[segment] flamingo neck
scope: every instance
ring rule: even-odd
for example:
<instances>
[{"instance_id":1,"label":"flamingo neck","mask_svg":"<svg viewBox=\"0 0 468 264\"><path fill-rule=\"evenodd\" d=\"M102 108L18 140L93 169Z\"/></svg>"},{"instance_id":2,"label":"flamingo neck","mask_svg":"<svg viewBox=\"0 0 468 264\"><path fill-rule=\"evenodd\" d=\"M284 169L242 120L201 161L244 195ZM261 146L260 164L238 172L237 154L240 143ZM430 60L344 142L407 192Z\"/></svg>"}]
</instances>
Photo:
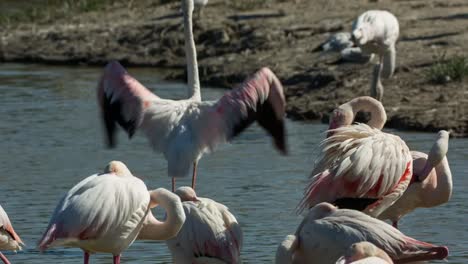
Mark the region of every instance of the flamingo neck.
<instances>
[{"instance_id":1,"label":"flamingo neck","mask_svg":"<svg viewBox=\"0 0 468 264\"><path fill-rule=\"evenodd\" d=\"M453 185L451 171L446 156L435 168L436 174L436 182L437 186L431 193L431 199L435 199L438 201L434 201L437 205L445 203L449 201L451 197L452 193Z\"/></svg>"},{"instance_id":2,"label":"flamingo neck","mask_svg":"<svg viewBox=\"0 0 468 264\"><path fill-rule=\"evenodd\" d=\"M382 101L384 89L381 82L380 75L381 77L382 64L378 64L374 66L372 75L371 90L371 96L379 101Z\"/></svg>"},{"instance_id":3,"label":"flamingo neck","mask_svg":"<svg viewBox=\"0 0 468 264\"><path fill-rule=\"evenodd\" d=\"M198 69L197 60L196 49L194 40L193 31L192 14L193 8L192 8L184 9L184 26L185 44L187 65L188 85L188 97L193 100L197 101L201 101L200 85ZM193 2L191 6L193 7Z\"/></svg>"},{"instance_id":4,"label":"flamingo neck","mask_svg":"<svg viewBox=\"0 0 468 264\"><path fill-rule=\"evenodd\" d=\"M366 112L371 112L371 118L367 124L372 127L379 129L379 130L383 128L387 118L384 107L380 102L373 98L368 96L364 96L351 100L348 104L351 109L353 115L353 119L356 114L361 111ZM345 125L350 125L349 123Z\"/></svg>"},{"instance_id":5,"label":"flamingo neck","mask_svg":"<svg viewBox=\"0 0 468 264\"><path fill-rule=\"evenodd\" d=\"M182 204L178 196L162 188L156 190L150 191L151 204L159 204L165 209L167 216L165 221L160 221L155 218L151 212L149 212L137 239L154 240L167 240L176 236L180 230L186 218Z\"/></svg>"}]
</instances>

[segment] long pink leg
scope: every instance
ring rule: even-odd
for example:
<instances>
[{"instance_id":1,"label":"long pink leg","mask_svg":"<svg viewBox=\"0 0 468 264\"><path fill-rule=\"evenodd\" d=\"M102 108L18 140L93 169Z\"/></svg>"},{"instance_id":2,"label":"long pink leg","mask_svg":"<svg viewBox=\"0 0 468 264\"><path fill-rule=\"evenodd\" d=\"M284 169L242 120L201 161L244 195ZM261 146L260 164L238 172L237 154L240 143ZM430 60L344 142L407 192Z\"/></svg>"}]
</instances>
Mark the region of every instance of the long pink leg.
<instances>
[{"instance_id":1,"label":"long pink leg","mask_svg":"<svg viewBox=\"0 0 468 264\"><path fill-rule=\"evenodd\" d=\"M84 254L84 264L89 264L89 263L90 254L89 253L85 251Z\"/></svg>"},{"instance_id":2,"label":"long pink leg","mask_svg":"<svg viewBox=\"0 0 468 264\"><path fill-rule=\"evenodd\" d=\"M172 177L172 192L175 192L175 181L176 183L175 177Z\"/></svg>"},{"instance_id":3,"label":"long pink leg","mask_svg":"<svg viewBox=\"0 0 468 264\"><path fill-rule=\"evenodd\" d=\"M5 257L7 256L4 256L0 251L0 259L6 264L10 264L9 260Z\"/></svg>"},{"instance_id":4,"label":"long pink leg","mask_svg":"<svg viewBox=\"0 0 468 264\"><path fill-rule=\"evenodd\" d=\"M192 183L192 189L195 190L195 185L197 173L197 162L196 160L193 164L193 168Z\"/></svg>"},{"instance_id":5,"label":"long pink leg","mask_svg":"<svg viewBox=\"0 0 468 264\"><path fill-rule=\"evenodd\" d=\"M113 264L120 264L120 255L114 255L113 258Z\"/></svg>"}]
</instances>

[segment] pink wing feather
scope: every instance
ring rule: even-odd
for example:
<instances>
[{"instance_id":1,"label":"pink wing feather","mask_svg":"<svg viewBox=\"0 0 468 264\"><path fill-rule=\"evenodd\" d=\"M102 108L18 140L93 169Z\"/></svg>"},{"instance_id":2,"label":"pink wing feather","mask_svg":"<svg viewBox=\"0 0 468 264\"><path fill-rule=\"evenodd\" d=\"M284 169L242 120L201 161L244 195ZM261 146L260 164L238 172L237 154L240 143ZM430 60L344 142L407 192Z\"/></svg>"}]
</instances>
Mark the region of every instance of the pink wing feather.
<instances>
[{"instance_id":1,"label":"pink wing feather","mask_svg":"<svg viewBox=\"0 0 468 264\"><path fill-rule=\"evenodd\" d=\"M144 109L148 106L150 101L159 99L160 98L146 88L134 78L116 61L108 63L100 80L97 90L97 96L106 130L108 143L111 148L115 145L115 141L114 137L116 128L115 123L117 123L125 129L131 138L137 129L142 124Z\"/></svg>"},{"instance_id":2,"label":"pink wing feather","mask_svg":"<svg viewBox=\"0 0 468 264\"><path fill-rule=\"evenodd\" d=\"M333 129L334 135L324 140L322 144L323 156L312 173L311 182L306 188L304 197L298 207L300 211L313 206L321 202L327 202L334 203L343 198L349 198L370 199L360 208L353 209L365 210L372 215L377 215L392 204L401 196L411 180L412 172L412 159L408 147L399 137L385 133L363 124Z\"/></svg>"},{"instance_id":3,"label":"pink wing feather","mask_svg":"<svg viewBox=\"0 0 468 264\"><path fill-rule=\"evenodd\" d=\"M213 143L231 139L240 133L253 122L256 121L272 135L276 147L283 153L287 153L284 122L285 112L285 99L282 85L280 81L270 69L266 68L262 68L251 77L244 82L241 86L228 92L206 111L200 130L202 142L206 145L212 147Z\"/></svg>"}]
</instances>

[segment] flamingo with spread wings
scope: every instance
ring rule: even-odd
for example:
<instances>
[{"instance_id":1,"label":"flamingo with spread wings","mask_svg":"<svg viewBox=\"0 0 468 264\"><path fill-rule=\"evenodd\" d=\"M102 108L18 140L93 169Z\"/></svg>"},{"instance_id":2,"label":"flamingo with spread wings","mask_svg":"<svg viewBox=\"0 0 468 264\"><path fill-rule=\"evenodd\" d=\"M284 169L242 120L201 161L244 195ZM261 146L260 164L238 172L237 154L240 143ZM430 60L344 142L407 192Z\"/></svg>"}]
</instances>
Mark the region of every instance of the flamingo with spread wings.
<instances>
[{"instance_id":1,"label":"flamingo with spread wings","mask_svg":"<svg viewBox=\"0 0 468 264\"><path fill-rule=\"evenodd\" d=\"M140 233L139 239L164 240L174 237L179 231L185 220L185 216L180 199L173 193L163 188L148 191L144 182L133 176L123 162L113 161L108 164L104 173L91 175L80 182L67 192L57 206L46 230L38 246L41 251L51 247L60 246L80 247L84 252L84 263L89 264L90 253L103 252L113 254L113 264L120 264L120 254L131 245ZM167 219L162 222L158 221L152 214L150 209L159 204L167 211Z\"/></svg>"},{"instance_id":2,"label":"flamingo with spread wings","mask_svg":"<svg viewBox=\"0 0 468 264\"><path fill-rule=\"evenodd\" d=\"M195 188L197 163L204 153L214 150L216 146L233 138L255 121L266 130L273 137L275 146L283 153L287 153L286 146L284 118L285 114L285 99L282 86L279 80L271 70L264 67L248 79L238 88L228 92L217 101L201 101L200 89L191 21L193 6L193 0L183 0L187 56L188 65L189 99L179 100L162 99L155 95L127 73L123 67L117 62L112 62L107 65L98 86L98 98L107 134L108 145L112 147L115 143L116 124L120 125L131 138L137 129L143 131L155 151L163 153L168 163L168 174L172 179L172 189L175 190L175 177L185 177L189 172L190 166L193 165L192 180L192 188Z\"/></svg>"},{"instance_id":3,"label":"flamingo with spread wings","mask_svg":"<svg viewBox=\"0 0 468 264\"><path fill-rule=\"evenodd\" d=\"M398 230L390 225L378 219L374 218L356 210L346 209L340 209L328 203L321 203L310 209L294 235L288 235L284 241L279 245L276 255L276 264L307 263L312 263L331 264L336 262L348 249L352 244L364 241L368 241L375 245L387 253L395 263L403 263L440 259L445 259L448 255L448 251L447 247L435 245L419 241L410 237L406 236Z\"/></svg>"},{"instance_id":4,"label":"flamingo with spread wings","mask_svg":"<svg viewBox=\"0 0 468 264\"><path fill-rule=\"evenodd\" d=\"M383 211L392 205L405 191L412 177L412 160L410 152L404 141L396 135L385 133L380 130L386 121L386 115L382 103L370 97L366 96L356 98L340 106L334 110L330 120L329 135L322 143L322 155L311 175L310 183L306 188L304 197L299 205L299 210L310 208L321 202L330 202L341 208L347 208L359 210L376 217ZM367 124L352 124L355 114L360 111L371 112L371 118Z\"/></svg>"},{"instance_id":5,"label":"flamingo with spread wings","mask_svg":"<svg viewBox=\"0 0 468 264\"><path fill-rule=\"evenodd\" d=\"M17 250L21 250L23 243L21 239L17 234L14 229L11 223L7 214L0 205L0 250L11 250L15 251ZM0 259L6 264L10 263L6 257L0 252Z\"/></svg>"},{"instance_id":6,"label":"flamingo with spread wings","mask_svg":"<svg viewBox=\"0 0 468 264\"><path fill-rule=\"evenodd\" d=\"M189 264L193 263L200 264L223 263L240 263L240 253L243 241L243 236L241 228L234 216L227 207L210 199L206 198L197 197L195 191L189 187L180 187L175 191L182 199L186 216L186 220L181 230L176 237L167 241L166 242L173 256L174 263Z\"/></svg>"}]
</instances>

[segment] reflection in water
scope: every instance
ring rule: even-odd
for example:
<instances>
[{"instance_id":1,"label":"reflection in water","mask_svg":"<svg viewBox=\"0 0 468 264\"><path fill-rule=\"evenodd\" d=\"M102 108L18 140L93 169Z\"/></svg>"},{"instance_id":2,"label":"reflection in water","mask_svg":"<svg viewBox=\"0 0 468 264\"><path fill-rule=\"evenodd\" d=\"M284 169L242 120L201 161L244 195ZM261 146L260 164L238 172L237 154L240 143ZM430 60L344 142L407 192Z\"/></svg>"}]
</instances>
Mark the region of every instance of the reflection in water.
<instances>
[{"instance_id":1,"label":"reflection in water","mask_svg":"<svg viewBox=\"0 0 468 264\"><path fill-rule=\"evenodd\" d=\"M60 67L33 65L4 64L0 66L0 117L1 151L0 176L0 203L8 213L16 229L28 246L16 255L6 252L14 263L80 263L83 254L77 249L57 248L42 254L35 250L35 245L45 229L50 216L60 197L71 187L85 177L102 170L109 160L121 160L152 189L160 187L170 188L170 180L167 176L166 163L161 155L153 152L143 136L136 136L130 142L122 131L119 135L118 147L110 150L105 148L95 95L95 91L101 68L79 67ZM278 243L286 235L294 232L301 219L293 213L301 195L307 178L312 168L318 142L324 137L325 125L316 123L287 122L290 156L284 157L277 153L263 130L256 126L252 127L230 144L223 145L216 153L204 156L199 165L198 192L200 196L212 198L228 206L237 217L244 230L245 242L242 254L245 263L271 263ZM400 221L402 231L421 240L449 246L450 252L449 263L465 263L468 255L468 232L465 221L468 211L468 207L464 202L468 197L465 191L468 184L467 139L451 139L448 157L454 178L454 194L450 203L435 209L420 209ZM124 263L165 263L170 261L169 251L163 242L139 242L134 243L124 254ZM130 69L132 73L145 85L162 97L178 99L187 95L183 85L163 82L155 77L156 73L151 69ZM436 134L396 132L406 140L411 149L428 152ZM220 89L202 89L202 95L205 100L220 98L224 91ZM92 263L110 263L110 255L98 254L92 257ZM179 180L179 184L190 184L190 178Z\"/></svg>"}]
</instances>

